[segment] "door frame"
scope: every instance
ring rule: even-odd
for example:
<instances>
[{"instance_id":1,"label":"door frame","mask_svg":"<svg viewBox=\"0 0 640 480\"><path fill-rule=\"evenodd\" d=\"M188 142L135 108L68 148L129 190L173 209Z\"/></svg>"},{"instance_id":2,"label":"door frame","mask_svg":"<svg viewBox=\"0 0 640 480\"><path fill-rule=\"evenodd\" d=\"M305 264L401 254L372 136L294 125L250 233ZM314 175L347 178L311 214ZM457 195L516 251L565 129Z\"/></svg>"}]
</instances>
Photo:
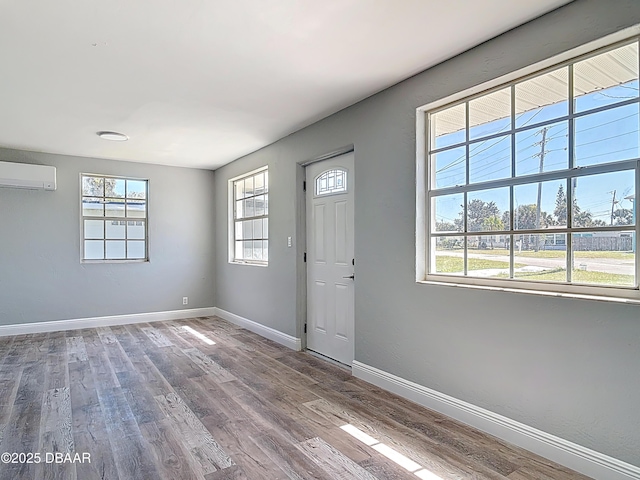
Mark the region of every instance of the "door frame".
<instances>
[{"instance_id":1,"label":"door frame","mask_svg":"<svg viewBox=\"0 0 640 480\"><path fill-rule=\"evenodd\" d=\"M348 145L313 158L298 162L296 166L296 194L298 206L296 210L296 237L297 241L296 252L296 288L297 292L296 297L297 335L301 340L301 347L302 351L307 351L307 320L308 316L307 267L305 256L307 249L307 198L305 189L306 180L306 167L312 164L350 153L354 153L354 178L355 176L355 151L354 144ZM355 316L354 318L354 356L355 354ZM354 212L356 199L354 188L353 192ZM354 229L354 251L356 237ZM306 188L313 188L313 185L307 185ZM327 361L334 361L327 356Z\"/></svg>"}]
</instances>

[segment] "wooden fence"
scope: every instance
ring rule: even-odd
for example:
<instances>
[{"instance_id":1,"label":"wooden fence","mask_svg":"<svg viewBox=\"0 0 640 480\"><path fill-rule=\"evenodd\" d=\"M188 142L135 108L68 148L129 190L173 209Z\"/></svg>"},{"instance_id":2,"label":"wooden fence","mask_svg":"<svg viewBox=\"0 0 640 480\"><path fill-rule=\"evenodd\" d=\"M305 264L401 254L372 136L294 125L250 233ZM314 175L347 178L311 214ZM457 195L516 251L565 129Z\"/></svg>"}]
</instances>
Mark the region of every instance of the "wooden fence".
<instances>
[{"instance_id":1,"label":"wooden fence","mask_svg":"<svg viewBox=\"0 0 640 480\"><path fill-rule=\"evenodd\" d=\"M612 236L610 237L573 237L573 251L632 251L632 237L616 237Z\"/></svg>"}]
</instances>

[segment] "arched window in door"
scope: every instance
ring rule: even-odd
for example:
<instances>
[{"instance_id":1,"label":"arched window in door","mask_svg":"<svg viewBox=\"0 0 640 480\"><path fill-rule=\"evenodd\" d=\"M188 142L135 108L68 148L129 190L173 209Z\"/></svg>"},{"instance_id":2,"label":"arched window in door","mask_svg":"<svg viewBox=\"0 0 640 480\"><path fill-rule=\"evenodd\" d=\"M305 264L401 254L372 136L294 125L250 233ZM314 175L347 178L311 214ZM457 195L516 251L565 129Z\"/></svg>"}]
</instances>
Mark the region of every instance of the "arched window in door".
<instances>
[{"instance_id":1,"label":"arched window in door","mask_svg":"<svg viewBox=\"0 0 640 480\"><path fill-rule=\"evenodd\" d=\"M315 184L315 195L318 196L346 192L347 190L347 170L340 168L335 168L326 171L316 177Z\"/></svg>"}]
</instances>

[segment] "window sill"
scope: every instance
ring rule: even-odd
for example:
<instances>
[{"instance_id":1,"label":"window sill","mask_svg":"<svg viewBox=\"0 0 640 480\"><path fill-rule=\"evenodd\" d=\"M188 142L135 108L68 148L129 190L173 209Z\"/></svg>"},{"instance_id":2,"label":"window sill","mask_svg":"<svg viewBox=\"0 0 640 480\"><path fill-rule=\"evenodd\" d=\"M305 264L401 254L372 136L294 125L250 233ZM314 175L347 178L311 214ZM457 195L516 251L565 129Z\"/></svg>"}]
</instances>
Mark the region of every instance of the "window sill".
<instances>
[{"instance_id":1,"label":"window sill","mask_svg":"<svg viewBox=\"0 0 640 480\"><path fill-rule=\"evenodd\" d=\"M640 305L640 298L635 298L610 296L595 294L589 294L551 291L547 290L532 290L532 289L471 284L445 281L425 280L420 280L416 283L431 285L464 288L479 290L497 291L551 297L557 297L600 301L623 304Z\"/></svg>"},{"instance_id":2,"label":"window sill","mask_svg":"<svg viewBox=\"0 0 640 480\"><path fill-rule=\"evenodd\" d=\"M150 263L150 259L123 259L117 260L119 259L105 260L89 260L81 259L80 264L118 264L141 263Z\"/></svg>"},{"instance_id":3,"label":"window sill","mask_svg":"<svg viewBox=\"0 0 640 480\"><path fill-rule=\"evenodd\" d=\"M229 263L231 264L240 265L251 266L264 267L268 267L268 262L256 262L244 261L230 260Z\"/></svg>"}]
</instances>

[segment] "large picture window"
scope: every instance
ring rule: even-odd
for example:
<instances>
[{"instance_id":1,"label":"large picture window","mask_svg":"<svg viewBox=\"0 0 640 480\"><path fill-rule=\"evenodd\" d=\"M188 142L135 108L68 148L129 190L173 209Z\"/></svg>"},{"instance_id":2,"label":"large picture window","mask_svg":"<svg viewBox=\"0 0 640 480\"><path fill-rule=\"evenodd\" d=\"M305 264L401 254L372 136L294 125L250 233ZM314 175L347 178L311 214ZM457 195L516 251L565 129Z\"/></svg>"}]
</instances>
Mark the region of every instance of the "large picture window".
<instances>
[{"instance_id":1,"label":"large picture window","mask_svg":"<svg viewBox=\"0 0 640 480\"><path fill-rule=\"evenodd\" d=\"M82 260L87 261L148 261L148 214L147 210L148 194L148 180L143 180L109 176L83 174L81 178L82 236Z\"/></svg>"},{"instance_id":2,"label":"large picture window","mask_svg":"<svg viewBox=\"0 0 640 480\"><path fill-rule=\"evenodd\" d=\"M233 180L230 183L232 195L233 219L232 261L241 263L268 264L268 198L269 194L268 183L268 170L264 168Z\"/></svg>"},{"instance_id":3,"label":"large picture window","mask_svg":"<svg viewBox=\"0 0 640 480\"><path fill-rule=\"evenodd\" d=\"M638 39L632 39L564 62L513 81L436 108L421 110L426 127L425 280L436 281L626 296L637 296L638 278L636 192L639 180L640 134L639 122Z\"/></svg>"}]
</instances>

